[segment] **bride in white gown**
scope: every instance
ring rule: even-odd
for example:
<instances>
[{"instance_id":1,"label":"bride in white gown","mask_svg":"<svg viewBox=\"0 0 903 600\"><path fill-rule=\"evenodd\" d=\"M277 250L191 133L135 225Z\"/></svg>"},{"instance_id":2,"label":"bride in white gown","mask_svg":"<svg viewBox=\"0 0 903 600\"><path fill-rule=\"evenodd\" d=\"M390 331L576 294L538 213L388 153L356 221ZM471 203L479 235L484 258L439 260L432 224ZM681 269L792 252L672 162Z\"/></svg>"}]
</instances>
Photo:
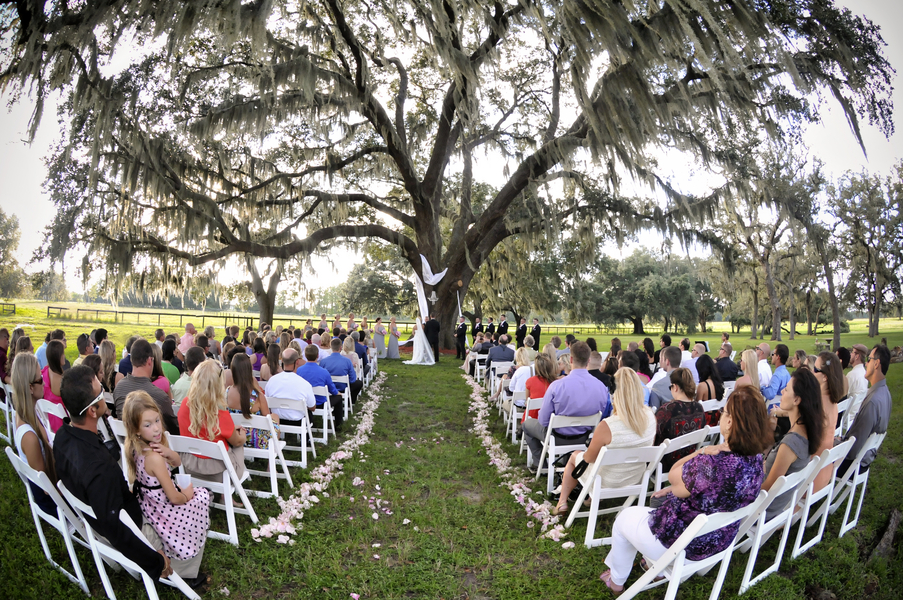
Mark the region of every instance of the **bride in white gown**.
<instances>
[{"instance_id":1,"label":"bride in white gown","mask_svg":"<svg viewBox=\"0 0 903 600\"><path fill-rule=\"evenodd\" d=\"M424 334L421 318L417 316L413 340L413 353L412 360L408 361L404 361L404 364L425 365L433 365L435 362L432 350Z\"/></svg>"}]
</instances>

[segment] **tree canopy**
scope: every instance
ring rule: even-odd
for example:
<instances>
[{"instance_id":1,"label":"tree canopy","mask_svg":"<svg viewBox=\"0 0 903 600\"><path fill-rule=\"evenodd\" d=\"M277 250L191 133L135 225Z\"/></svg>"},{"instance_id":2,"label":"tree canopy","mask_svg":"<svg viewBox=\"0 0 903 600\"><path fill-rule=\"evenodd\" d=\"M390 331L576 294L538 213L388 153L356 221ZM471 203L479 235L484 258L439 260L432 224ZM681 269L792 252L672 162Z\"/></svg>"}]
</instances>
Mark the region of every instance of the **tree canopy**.
<instances>
[{"instance_id":1,"label":"tree canopy","mask_svg":"<svg viewBox=\"0 0 903 600\"><path fill-rule=\"evenodd\" d=\"M498 246L514 235L528 246L566 230L580 231L580 243L592 248L601 237L619 238L651 225L681 243L698 237L691 223L711 216L714 207L742 190L731 184L699 199L683 195L677 184L658 175L656 157L663 148L692 154L706 167L730 168L733 158L723 143L743 132L762 130L777 136L791 124L817 118L817 102L825 95L839 102L858 138L861 118L891 133L891 68L882 55L883 41L875 24L827 1L703 0L641 2L564 0L479 3L363 0L271 0L188 3L171 0L118 0L80 3L8 3L0 6L0 26L10 47L3 55L0 85L19 94L32 89L37 101L32 131L40 121L45 96L61 90L68 132L51 163L51 188L61 209L48 246L59 254L80 243L102 260L115 290L130 276L140 285L179 291L213 273L233 254L285 260L328 249L333 244L376 238L396 245L418 274L425 255L434 272L449 271L435 288L444 331L450 332L458 298ZM665 207L620 196L625 176L664 192L670 200ZM484 202L474 202L474 186L488 178L487 169L502 171L501 184Z\"/></svg>"}]
</instances>

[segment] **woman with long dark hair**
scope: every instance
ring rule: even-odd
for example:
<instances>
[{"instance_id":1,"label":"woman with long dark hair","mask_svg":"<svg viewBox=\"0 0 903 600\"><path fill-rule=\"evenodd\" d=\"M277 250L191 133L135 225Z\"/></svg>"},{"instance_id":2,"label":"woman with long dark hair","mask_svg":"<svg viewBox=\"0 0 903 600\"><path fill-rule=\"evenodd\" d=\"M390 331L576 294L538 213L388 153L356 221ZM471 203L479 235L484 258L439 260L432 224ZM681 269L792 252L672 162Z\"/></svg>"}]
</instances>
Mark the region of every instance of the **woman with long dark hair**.
<instances>
[{"instance_id":1,"label":"woman with long dark hair","mask_svg":"<svg viewBox=\"0 0 903 600\"><path fill-rule=\"evenodd\" d=\"M712 358L708 354L703 354L696 360L696 365L699 381L696 391L695 398L700 401L711 400L722 400L724 392L724 386L720 375Z\"/></svg>"},{"instance_id":2,"label":"woman with long dark hair","mask_svg":"<svg viewBox=\"0 0 903 600\"><path fill-rule=\"evenodd\" d=\"M282 371L280 358L282 353L280 343L273 343L268 345L267 349L266 360L261 366L260 371L260 381L268 381L272 376L276 375Z\"/></svg>"},{"instance_id":3,"label":"woman with long dark hair","mask_svg":"<svg viewBox=\"0 0 903 600\"><path fill-rule=\"evenodd\" d=\"M775 416L788 418L791 425L790 430L770 452L765 463L766 479L762 486L767 492L779 477L795 473L806 467L811 456L818 453L825 432L826 422L822 403L820 383L808 369L799 369L793 373L780 398L780 405L771 413ZM792 491L784 494L773 502L767 512L769 516L776 515L786 508L787 503L791 498Z\"/></svg>"},{"instance_id":4,"label":"woman with long dark hair","mask_svg":"<svg viewBox=\"0 0 903 600\"><path fill-rule=\"evenodd\" d=\"M838 404L844 396L844 378L839 358L831 352L822 352L817 355L813 369L814 375L820 386L821 400L824 411L825 428L820 439L820 444L816 455L834 446L834 434L838 418ZM814 483L814 490L818 491L830 481L832 470L830 465L821 470Z\"/></svg>"},{"instance_id":5,"label":"woman with long dark hair","mask_svg":"<svg viewBox=\"0 0 903 600\"><path fill-rule=\"evenodd\" d=\"M651 365L654 360L655 350L653 342L649 337L643 338L643 348L648 357L648 361Z\"/></svg>"},{"instance_id":6,"label":"woman with long dark hair","mask_svg":"<svg viewBox=\"0 0 903 600\"><path fill-rule=\"evenodd\" d=\"M239 413L248 418L253 414L265 416L270 414L265 395L252 373L250 357L242 353L236 353L233 357L230 364L230 371L233 383L226 391L226 399L228 407L230 413ZM256 448L267 448L270 440L269 431L252 428L248 430L246 446ZM278 423L278 415L272 414L273 420Z\"/></svg>"},{"instance_id":7,"label":"woman with long dark hair","mask_svg":"<svg viewBox=\"0 0 903 600\"><path fill-rule=\"evenodd\" d=\"M42 378L44 383L43 390L43 398L62 406L63 404L60 394L60 390L63 374L63 367L65 359L64 352L65 348L61 340L49 340L46 351L47 365L41 372ZM63 425L63 421L54 415L49 415L49 422L52 432L55 433Z\"/></svg>"},{"instance_id":8,"label":"woman with long dark hair","mask_svg":"<svg viewBox=\"0 0 903 600\"><path fill-rule=\"evenodd\" d=\"M653 375L650 368L648 355L645 351L638 348L632 352L638 358L638 367L636 371L641 381L645 385L651 381Z\"/></svg>"}]
</instances>

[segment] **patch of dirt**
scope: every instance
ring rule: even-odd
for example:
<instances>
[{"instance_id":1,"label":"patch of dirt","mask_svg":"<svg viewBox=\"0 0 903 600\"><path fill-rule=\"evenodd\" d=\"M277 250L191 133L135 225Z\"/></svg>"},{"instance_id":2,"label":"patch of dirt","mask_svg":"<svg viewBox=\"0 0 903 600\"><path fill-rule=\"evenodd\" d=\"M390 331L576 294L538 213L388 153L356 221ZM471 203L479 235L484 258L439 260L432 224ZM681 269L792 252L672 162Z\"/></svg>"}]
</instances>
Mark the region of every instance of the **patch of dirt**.
<instances>
[{"instance_id":1,"label":"patch of dirt","mask_svg":"<svg viewBox=\"0 0 903 600\"><path fill-rule=\"evenodd\" d=\"M809 599L814 600L836 600L837 596L832 592L817 585L811 585L806 588L806 594Z\"/></svg>"},{"instance_id":2,"label":"patch of dirt","mask_svg":"<svg viewBox=\"0 0 903 600\"><path fill-rule=\"evenodd\" d=\"M483 495L479 492L469 489L462 489L458 494L458 496L464 498L469 502L473 504L479 504L483 502Z\"/></svg>"}]
</instances>

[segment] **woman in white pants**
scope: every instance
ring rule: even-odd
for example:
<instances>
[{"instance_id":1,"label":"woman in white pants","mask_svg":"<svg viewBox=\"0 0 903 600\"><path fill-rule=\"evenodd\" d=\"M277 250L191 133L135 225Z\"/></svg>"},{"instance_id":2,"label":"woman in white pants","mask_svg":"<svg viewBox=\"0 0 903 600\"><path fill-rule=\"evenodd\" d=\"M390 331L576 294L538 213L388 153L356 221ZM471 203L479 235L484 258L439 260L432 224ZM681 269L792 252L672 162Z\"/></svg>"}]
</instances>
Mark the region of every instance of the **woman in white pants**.
<instances>
[{"instance_id":1,"label":"woman in white pants","mask_svg":"<svg viewBox=\"0 0 903 600\"><path fill-rule=\"evenodd\" d=\"M621 593L632 569L637 550L651 561L657 560L677 539L697 515L738 510L752 502L760 491L764 476L762 453L773 443L773 432L761 393L754 387L738 387L729 398L721 419L721 430L727 442L716 446L709 446L695 452L676 463L669 472L670 487L655 493L654 497L663 499L658 507L630 507L620 513L614 522L612 547L604 562L611 568L599 577L614 594ZM692 540L686 549L687 560L701 560L724 550L732 541L739 527L739 522ZM640 566L647 567L644 559Z\"/></svg>"}]
</instances>

